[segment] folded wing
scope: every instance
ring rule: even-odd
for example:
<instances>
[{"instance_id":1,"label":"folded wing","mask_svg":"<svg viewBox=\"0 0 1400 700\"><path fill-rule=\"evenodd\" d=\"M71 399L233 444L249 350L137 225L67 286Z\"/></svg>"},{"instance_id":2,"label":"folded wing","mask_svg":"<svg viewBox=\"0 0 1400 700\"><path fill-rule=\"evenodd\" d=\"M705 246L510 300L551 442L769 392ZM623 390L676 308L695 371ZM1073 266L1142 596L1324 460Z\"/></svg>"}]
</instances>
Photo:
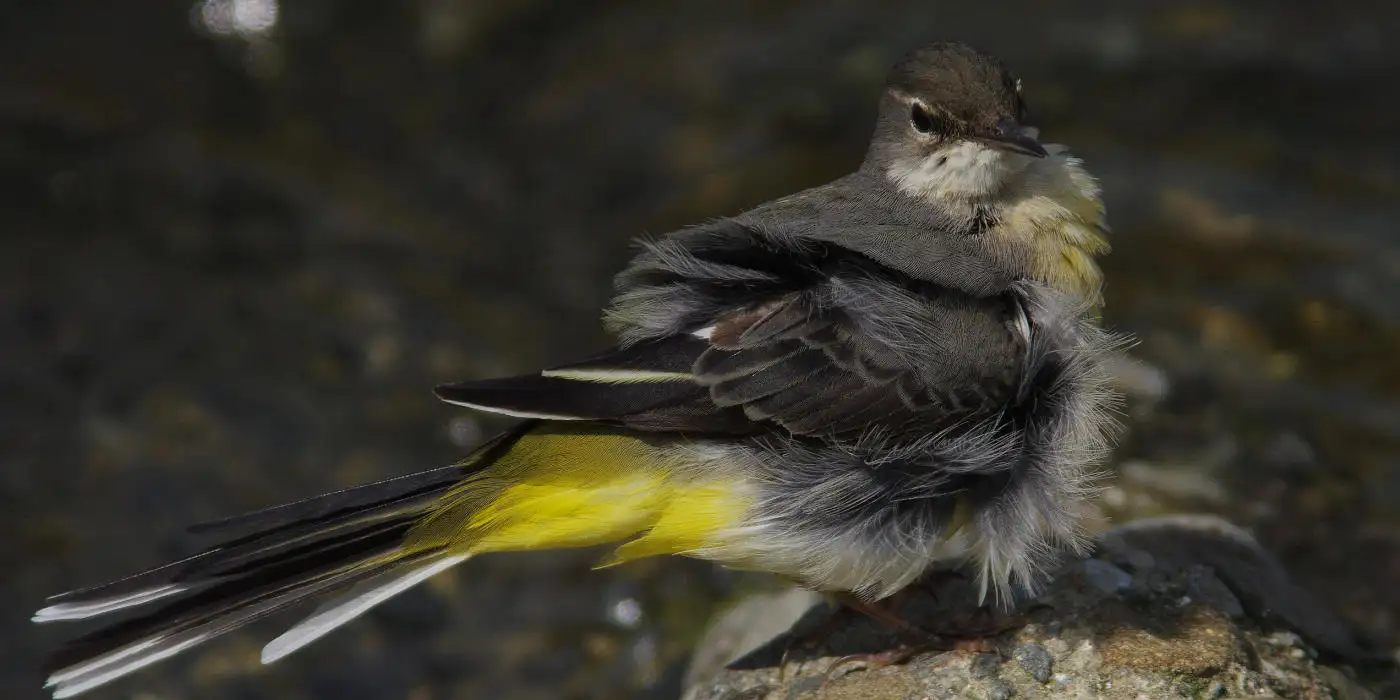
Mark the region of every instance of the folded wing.
<instances>
[{"instance_id":1,"label":"folded wing","mask_svg":"<svg viewBox=\"0 0 1400 700\"><path fill-rule=\"evenodd\" d=\"M918 348L921 337L897 344L844 306L831 304L819 289L787 293L720 314L708 325L688 333L644 341L580 362L528 375L445 385L436 390L445 401L486 411L524 417L611 422L640 430L743 434L779 429L798 436L840 436L872 430L935 429L970 414L997 410L1019 371L1023 343L1002 318L1004 303L983 308L945 310L935 298L916 311L931 320L946 319L948 328L931 330L957 339L939 344L936 339ZM984 323L969 323L966 317L991 319ZM968 350L950 353L951 346Z\"/></svg>"}]
</instances>

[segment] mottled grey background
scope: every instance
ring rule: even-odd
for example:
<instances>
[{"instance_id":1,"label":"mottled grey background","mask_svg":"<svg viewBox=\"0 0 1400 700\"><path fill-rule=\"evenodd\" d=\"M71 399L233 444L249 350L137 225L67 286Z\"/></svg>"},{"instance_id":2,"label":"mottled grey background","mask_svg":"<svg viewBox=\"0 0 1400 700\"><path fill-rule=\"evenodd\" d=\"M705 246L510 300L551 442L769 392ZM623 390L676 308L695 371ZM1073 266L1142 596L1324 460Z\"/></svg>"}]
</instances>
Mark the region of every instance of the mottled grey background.
<instances>
[{"instance_id":1,"label":"mottled grey background","mask_svg":"<svg viewBox=\"0 0 1400 700\"><path fill-rule=\"evenodd\" d=\"M860 159L883 69L904 50L933 39L962 38L1003 55L1025 79L1027 96L1048 140L1071 143L1104 181L1114 230L1108 321L1141 337L1136 356L1160 368L1171 389L1164 401L1136 401L1104 511L1115 519L1182 510L1215 510L1255 530L1309 587L1383 642L1400 642L1400 259L1400 100L1395 89L1400 3L1253 2L822 0L805 2L436 0L373 3L344 0L51 0L7 3L0 11L0 505L3 516L0 696L37 699L41 651L76 628L31 628L25 620L46 594L111 577L191 550L182 524L448 462L493 427L433 400L429 387L454 378L523 370L602 346L596 315L633 236L728 212L843 173ZM715 606L751 582L693 562L655 561L592 574L590 552L481 558L273 668L258 668L255 654L275 624L216 643L98 693L93 698L594 698L671 696L687 647Z\"/></svg>"}]
</instances>

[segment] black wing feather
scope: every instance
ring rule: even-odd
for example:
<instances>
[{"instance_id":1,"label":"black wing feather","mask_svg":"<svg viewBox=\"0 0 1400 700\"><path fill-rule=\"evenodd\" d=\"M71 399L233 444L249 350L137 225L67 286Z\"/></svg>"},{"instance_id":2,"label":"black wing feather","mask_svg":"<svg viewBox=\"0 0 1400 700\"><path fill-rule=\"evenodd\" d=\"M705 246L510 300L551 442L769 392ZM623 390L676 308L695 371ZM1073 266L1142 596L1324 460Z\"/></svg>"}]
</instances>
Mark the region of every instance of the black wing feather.
<instances>
[{"instance_id":1,"label":"black wing feather","mask_svg":"<svg viewBox=\"0 0 1400 700\"><path fill-rule=\"evenodd\" d=\"M435 392L443 400L472 407L530 417L604 421L619 420L636 413L695 400L703 396L703 390L690 381L666 381L623 383L582 381L536 374L458 383L438 387Z\"/></svg>"},{"instance_id":2,"label":"black wing feather","mask_svg":"<svg viewBox=\"0 0 1400 700\"><path fill-rule=\"evenodd\" d=\"M583 361L556 367L551 371L588 370L631 370L659 372L690 373L698 355L712 346L703 339L688 334L659 340L650 340L607 352Z\"/></svg>"},{"instance_id":3,"label":"black wing feather","mask_svg":"<svg viewBox=\"0 0 1400 700\"><path fill-rule=\"evenodd\" d=\"M625 345L609 353L535 375L448 385L437 390L445 400L510 414L613 422L638 429L738 433L778 430L809 436L842 435L875 429L937 430L977 412L988 414L1002 409L1019 375L1026 342L1012 331L1013 297L1005 281L994 275L972 289L913 280L882 261L828 243L783 241L731 220L657 240L618 279L620 294L608 318Z\"/></svg>"},{"instance_id":4,"label":"black wing feather","mask_svg":"<svg viewBox=\"0 0 1400 700\"><path fill-rule=\"evenodd\" d=\"M699 383L710 386L754 375L776 366L785 367L804 364L803 360L793 357L806 351L802 342L793 340L774 343L754 349L740 351L711 348L702 354L693 366L693 373Z\"/></svg>"},{"instance_id":5,"label":"black wing feather","mask_svg":"<svg viewBox=\"0 0 1400 700\"><path fill-rule=\"evenodd\" d=\"M727 379L710 386L710 399L719 405L732 406L748 404L791 389L801 383L820 380L819 374L833 370L828 359L820 350L805 349L781 363L762 367L745 376ZM705 383L709 382L709 377L701 376L698 381Z\"/></svg>"},{"instance_id":6,"label":"black wing feather","mask_svg":"<svg viewBox=\"0 0 1400 700\"><path fill-rule=\"evenodd\" d=\"M961 355L941 345L928 348L929 356L950 358L948 366L921 367L901 360L900 352L878 345L844 309L821 309L808 295L789 294L760 306L751 306L717 319L709 341L688 334L638 343L592 359L537 374L439 386L439 396L455 403L513 414L612 422L642 430L723 433L749 433L778 428L799 436L843 435L875 428L933 430L953 423L971 412L997 410L1004 400L1018 360L1009 328L985 323L982 332L997 335L980 348L964 338L949 346L963 348ZM950 324L947 333L968 333L968 328ZM762 325L762 332L750 334L748 330Z\"/></svg>"}]
</instances>

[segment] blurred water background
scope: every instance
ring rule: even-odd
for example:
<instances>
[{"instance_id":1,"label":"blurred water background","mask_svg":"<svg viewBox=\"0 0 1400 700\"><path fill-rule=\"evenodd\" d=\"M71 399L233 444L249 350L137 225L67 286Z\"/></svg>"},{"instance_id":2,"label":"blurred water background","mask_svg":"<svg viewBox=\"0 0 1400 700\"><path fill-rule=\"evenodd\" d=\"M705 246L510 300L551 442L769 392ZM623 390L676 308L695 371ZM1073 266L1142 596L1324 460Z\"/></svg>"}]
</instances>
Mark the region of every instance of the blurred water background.
<instances>
[{"instance_id":1,"label":"blurred water background","mask_svg":"<svg viewBox=\"0 0 1400 700\"><path fill-rule=\"evenodd\" d=\"M1003 56L1020 75L1045 139L1071 144L1104 182L1116 248L1108 262L1108 322L1142 340L1133 353L1160 371L1143 373L1103 510L1115 520L1190 509L1220 512L1255 530L1308 587L1385 644L1400 643L1400 156L1399 3L1090 0L1071 2L852 1L428 0L377 3L346 0L45 0L0 8L0 469L2 697L39 698L41 652L74 628L31 628L26 619L46 595L191 552L184 524L450 462L497 426L434 401L429 387L447 380L527 370L604 346L596 315L634 237L729 212L837 176L859 162L884 69L904 50L934 39L965 39ZM167 662L92 698L671 698L687 649L714 608L754 582L692 561L654 561L591 573L597 552L482 557L275 667L258 667L257 648L280 628L264 625Z\"/></svg>"}]
</instances>

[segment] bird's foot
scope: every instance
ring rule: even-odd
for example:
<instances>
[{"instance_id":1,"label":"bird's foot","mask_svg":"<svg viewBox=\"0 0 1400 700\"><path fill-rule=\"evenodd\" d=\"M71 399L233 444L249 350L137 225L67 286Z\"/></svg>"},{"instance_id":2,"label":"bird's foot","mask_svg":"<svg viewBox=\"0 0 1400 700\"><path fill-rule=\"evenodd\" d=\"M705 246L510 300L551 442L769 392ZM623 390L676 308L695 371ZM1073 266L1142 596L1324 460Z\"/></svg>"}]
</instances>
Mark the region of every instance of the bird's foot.
<instances>
[{"instance_id":1,"label":"bird's foot","mask_svg":"<svg viewBox=\"0 0 1400 700\"><path fill-rule=\"evenodd\" d=\"M907 589L883 601L866 602L851 594L838 594L834 597L843 606L819 626L789 641L780 661L779 682L785 681L787 662L792 651L799 648L809 651L817 648L846 623L851 612L858 612L876 621L896 634L900 640L897 646L882 651L846 655L833 662L823 675L823 684L835 678L841 669L854 665L867 671L905 663L922 652L1001 653L996 641L998 637L1025 626L1028 622L1023 615L998 620L994 612L986 608L973 609L957 620L949 620L940 632L931 631L904 618L898 612L912 590Z\"/></svg>"},{"instance_id":2,"label":"bird's foot","mask_svg":"<svg viewBox=\"0 0 1400 700\"><path fill-rule=\"evenodd\" d=\"M952 581L968 581L970 577L963 570L950 568L931 569L912 584L937 600L939 591L944 585Z\"/></svg>"},{"instance_id":3,"label":"bird's foot","mask_svg":"<svg viewBox=\"0 0 1400 700\"><path fill-rule=\"evenodd\" d=\"M857 665L863 670L871 671L890 666L904 663L925 650L923 646L901 645L894 648L878 652L855 654L848 655L837 659L829 666L822 679L823 684L831 681L839 670L846 666Z\"/></svg>"},{"instance_id":4,"label":"bird's foot","mask_svg":"<svg viewBox=\"0 0 1400 700\"><path fill-rule=\"evenodd\" d=\"M907 588L884 600L873 602L867 602L854 595L846 593L840 594L836 597L843 606L860 613L880 623L902 637L917 640L930 636L928 631L900 615L900 611L912 592Z\"/></svg>"},{"instance_id":5,"label":"bird's foot","mask_svg":"<svg viewBox=\"0 0 1400 700\"><path fill-rule=\"evenodd\" d=\"M902 664L921 654L931 652L1001 653L995 638L1009 629L988 630L985 636L980 632L974 634L951 637L927 635L922 642L915 644L901 644L894 648L878 652L847 655L836 660L828 668L823 677L823 684L839 676L837 672L846 666L857 665L861 670L872 671L889 666Z\"/></svg>"},{"instance_id":6,"label":"bird's foot","mask_svg":"<svg viewBox=\"0 0 1400 700\"><path fill-rule=\"evenodd\" d=\"M832 594L833 598L840 606L832 615L818 626L802 634L789 639L780 658L779 667L779 682L783 682L786 676L787 664L794 651L801 650L807 652L815 651L838 630L849 625L851 613L860 613L878 622L903 638L917 645L930 636L928 632L899 616L898 611L909 594L907 590L885 600L871 603L847 593ZM845 658L853 662L869 655L876 662L880 658L896 658L887 656L891 651L872 654L856 654ZM906 647L914 650L914 646L901 645L901 649ZM890 665L890 661L878 665Z\"/></svg>"},{"instance_id":7,"label":"bird's foot","mask_svg":"<svg viewBox=\"0 0 1400 700\"><path fill-rule=\"evenodd\" d=\"M1000 616L988 608L976 608L959 617L948 622L945 628L937 635L945 639L969 641L978 640L992 640L1005 634L1025 627L1029 621L1025 615Z\"/></svg>"},{"instance_id":8,"label":"bird's foot","mask_svg":"<svg viewBox=\"0 0 1400 700\"><path fill-rule=\"evenodd\" d=\"M851 613L849 608L843 606L838 608L825 620L819 625L799 635L793 635L787 641L779 662L779 684L785 680L787 665L793 652L800 649L805 652L810 652L818 648L834 633L846 623Z\"/></svg>"}]
</instances>

